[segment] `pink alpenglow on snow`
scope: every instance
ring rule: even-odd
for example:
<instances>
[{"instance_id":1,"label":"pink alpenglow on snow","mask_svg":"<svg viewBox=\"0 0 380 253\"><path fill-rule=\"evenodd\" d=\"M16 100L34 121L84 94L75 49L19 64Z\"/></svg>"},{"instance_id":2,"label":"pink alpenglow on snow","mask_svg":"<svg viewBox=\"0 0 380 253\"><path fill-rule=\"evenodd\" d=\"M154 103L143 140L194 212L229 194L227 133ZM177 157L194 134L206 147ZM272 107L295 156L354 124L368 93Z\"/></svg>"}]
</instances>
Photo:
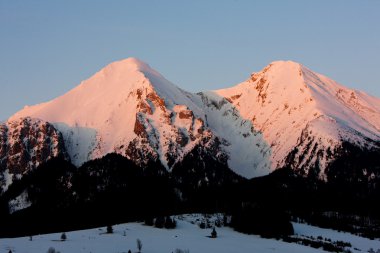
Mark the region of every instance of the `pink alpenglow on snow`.
<instances>
[{"instance_id":1,"label":"pink alpenglow on snow","mask_svg":"<svg viewBox=\"0 0 380 253\"><path fill-rule=\"evenodd\" d=\"M62 96L42 104L26 107L9 119L14 120L24 117L38 118L53 124L62 134L68 154L75 165L80 165L86 161L114 152L124 155L139 164L144 164L149 159L157 159L169 170L195 148L201 144L212 156L222 160L226 158L229 167L238 174L248 178L265 175L278 168L288 165L291 159L291 168L304 170L306 174L317 165L320 169L319 176L325 178L324 171L334 158L335 154L345 141L360 147L372 148L380 139L380 100L365 93L349 89L320 74L314 72L300 64L289 61L278 61L272 63L259 72L252 74L248 80L230 88L193 94L185 91L177 87L148 65L135 58L130 58L112 63L78 86Z\"/></svg>"}]
</instances>

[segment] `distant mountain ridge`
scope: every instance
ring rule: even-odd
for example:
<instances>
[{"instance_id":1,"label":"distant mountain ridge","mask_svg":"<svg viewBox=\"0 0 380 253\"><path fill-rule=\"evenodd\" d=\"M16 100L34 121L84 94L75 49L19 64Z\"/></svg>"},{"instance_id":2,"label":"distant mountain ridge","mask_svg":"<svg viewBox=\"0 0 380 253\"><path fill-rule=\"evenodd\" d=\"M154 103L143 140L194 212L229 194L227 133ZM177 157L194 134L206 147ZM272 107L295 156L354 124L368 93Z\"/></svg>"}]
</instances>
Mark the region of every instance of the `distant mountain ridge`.
<instances>
[{"instance_id":1,"label":"distant mountain ridge","mask_svg":"<svg viewBox=\"0 0 380 253\"><path fill-rule=\"evenodd\" d=\"M19 177L51 157L62 155L78 166L89 160L102 157L109 153L118 153L132 160L142 168L151 161L160 162L169 172L189 155L201 161L211 159L227 166L237 174L247 178L251 178L265 175L278 168L289 167L303 175L327 179L328 170L336 160L346 152L344 143L349 143L363 152L380 152L380 99L347 88L322 75L315 73L298 63L281 61L273 62L258 73L253 73L249 79L231 88L194 94L182 90L167 80L148 65L135 58L129 58L108 65L93 76L62 96L45 103L33 106L27 106L1 125L0 137L18 127L9 122L37 121L44 122L52 129L47 136L40 136L37 143L29 141L36 135L28 130L22 137L10 135L0 143L3 147L16 140L29 143L27 150L40 150L41 143L55 143L60 149L50 148L48 154L42 158L28 151L27 160L19 164L30 164L24 169L10 175L8 170L7 177ZM5 180L5 172L8 168L2 163L0 169L0 179ZM0 158L4 160L12 155L4 148Z\"/></svg>"}]
</instances>

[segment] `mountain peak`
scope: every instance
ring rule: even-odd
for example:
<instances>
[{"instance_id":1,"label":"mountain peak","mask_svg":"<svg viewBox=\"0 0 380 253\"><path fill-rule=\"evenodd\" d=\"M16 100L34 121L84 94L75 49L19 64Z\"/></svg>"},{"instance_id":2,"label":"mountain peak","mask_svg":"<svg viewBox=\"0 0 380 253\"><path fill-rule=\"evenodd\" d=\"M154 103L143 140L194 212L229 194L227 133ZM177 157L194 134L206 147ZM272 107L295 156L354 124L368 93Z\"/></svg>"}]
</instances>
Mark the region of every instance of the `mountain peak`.
<instances>
[{"instance_id":1,"label":"mountain peak","mask_svg":"<svg viewBox=\"0 0 380 253\"><path fill-rule=\"evenodd\" d=\"M122 75L123 73L140 72L145 74L148 73L152 74L152 73L156 74L158 73L154 70L146 63L137 58L131 57L128 58L113 62L109 64L100 70L98 73L103 76Z\"/></svg>"},{"instance_id":2,"label":"mountain peak","mask_svg":"<svg viewBox=\"0 0 380 253\"><path fill-rule=\"evenodd\" d=\"M280 67L289 66L301 66L301 64L297 62L290 60L277 60L279 61L274 61L269 64L269 66L276 66Z\"/></svg>"},{"instance_id":3,"label":"mountain peak","mask_svg":"<svg viewBox=\"0 0 380 253\"><path fill-rule=\"evenodd\" d=\"M133 70L137 70L142 71L151 70L151 67L146 63L137 58L133 57L130 57L128 58L113 62L106 66L105 68L118 68Z\"/></svg>"},{"instance_id":4,"label":"mountain peak","mask_svg":"<svg viewBox=\"0 0 380 253\"><path fill-rule=\"evenodd\" d=\"M121 62L127 64L143 65L147 65L146 63L139 59L135 57L130 57L123 59L117 62Z\"/></svg>"},{"instance_id":5,"label":"mountain peak","mask_svg":"<svg viewBox=\"0 0 380 253\"><path fill-rule=\"evenodd\" d=\"M280 74L282 75L286 73L288 75L295 75L293 74L299 75L303 69L303 65L299 63L292 61L287 60L289 61L274 61L272 62L261 70L258 74L262 74L269 73L274 76Z\"/></svg>"},{"instance_id":6,"label":"mountain peak","mask_svg":"<svg viewBox=\"0 0 380 253\"><path fill-rule=\"evenodd\" d=\"M303 92L307 87L305 86L304 73L307 69L300 64L296 62L292 61L274 61L268 65L258 72L253 72L250 77L247 81L240 84L241 88L246 89L243 87L247 86L248 89L251 89L253 83L255 89L259 91L260 95L264 95L271 90L279 95L285 95L284 90L291 91L293 95L294 91L299 90Z\"/></svg>"}]
</instances>

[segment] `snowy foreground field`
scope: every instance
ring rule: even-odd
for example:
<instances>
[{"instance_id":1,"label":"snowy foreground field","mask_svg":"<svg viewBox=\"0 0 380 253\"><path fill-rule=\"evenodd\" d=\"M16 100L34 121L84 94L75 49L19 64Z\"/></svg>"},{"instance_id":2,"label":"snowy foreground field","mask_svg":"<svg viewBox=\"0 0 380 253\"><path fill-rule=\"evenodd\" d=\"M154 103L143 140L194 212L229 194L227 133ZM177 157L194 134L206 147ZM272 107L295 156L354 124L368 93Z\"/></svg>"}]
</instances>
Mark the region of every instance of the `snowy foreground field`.
<instances>
[{"instance_id":1,"label":"snowy foreground field","mask_svg":"<svg viewBox=\"0 0 380 253\"><path fill-rule=\"evenodd\" d=\"M137 253L136 240L140 239L143 245L141 253L168 253L175 252L176 249L189 250L190 253L208 253L212 252L219 253L245 253L256 252L260 253L273 252L292 253L325 252L321 249L316 249L294 243L288 243L271 239L264 239L255 235L247 235L239 233L228 227L217 228L218 237L215 240L209 237L211 229L201 229L197 224L193 224L196 219L199 219L199 215L185 215L176 218L177 222L177 228L172 230L162 229L146 226L140 223L129 223L113 226L114 234L106 234L106 228L102 228L79 231L67 232L67 241L60 241L61 233L41 235L33 236L32 241L27 237L8 239L0 239L0 252L8 253L10 249L14 253L46 253L51 246L61 253L119 253L131 251ZM292 223L296 233L300 238L313 236L314 238L321 236L325 238L329 238L333 241L342 241L351 243L352 246L345 248L353 252L367 252L372 248L376 252L380 247L380 240L371 240L346 233L338 232L333 230L325 229L297 223Z\"/></svg>"}]
</instances>

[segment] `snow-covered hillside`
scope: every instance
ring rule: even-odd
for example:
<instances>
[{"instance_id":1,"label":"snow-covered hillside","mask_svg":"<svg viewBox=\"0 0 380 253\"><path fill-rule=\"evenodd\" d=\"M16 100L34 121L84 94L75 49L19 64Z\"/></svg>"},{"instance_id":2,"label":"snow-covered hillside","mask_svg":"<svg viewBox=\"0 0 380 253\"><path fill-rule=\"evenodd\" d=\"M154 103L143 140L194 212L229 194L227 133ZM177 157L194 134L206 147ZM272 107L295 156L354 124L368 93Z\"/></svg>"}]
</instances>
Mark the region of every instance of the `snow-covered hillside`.
<instances>
[{"instance_id":1,"label":"snow-covered hillside","mask_svg":"<svg viewBox=\"0 0 380 253\"><path fill-rule=\"evenodd\" d=\"M335 153L343 141L348 141L361 147L372 148L380 138L380 100L364 93L349 89L320 74L313 72L300 64L289 61L280 61L272 63L259 72L252 74L250 79L233 87L214 91L220 96L224 97L232 103L243 118L251 121L257 131L262 132L265 139L272 148L272 165L273 169L289 164L294 169L303 169L306 175L309 169L316 166L320 168L320 176L323 177L324 170L335 157ZM287 160L290 153L292 153L291 161Z\"/></svg>"},{"instance_id":2,"label":"snow-covered hillside","mask_svg":"<svg viewBox=\"0 0 380 253\"><path fill-rule=\"evenodd\" d=\"M239 253L256 252L309 253L325 252L321 248L317 249L293 243L287 243L279 240L269 239L265 239L255 235L248 235L239 233L228 227L216 228L218 235L215 239L209 238L211 229L201 229L195 224L191 223L195 215L187 215L177 218L177 228L172 230L160 229L143 225L140 223L130 223L113 226L114 234L106 234L106 228L102 228L79 231L66 232L67 240L61 241L61 233L54 234L38 235L33 236L31 242L29 237L9 239L0 239L0 252L7 252L11 250L16 253L37 253L46 252L51 246L62 253L76 252L79 253L129 252L137 252L136 243L137 238L141 240L143 253L173 252L177 249L187 250L191 253L195 252L199 253L208 252L228 253L233 252ZM380 240L371 240L345 233L326 229L322 229L304 224L294 223L295 233L301 238L307 236L316 238L320 236L331 239L333 241L342 241L350 243L353 246L345 248L353 252L366 252L371 248L375 250L380 249Z\"/></svg>"}]
</instances>

